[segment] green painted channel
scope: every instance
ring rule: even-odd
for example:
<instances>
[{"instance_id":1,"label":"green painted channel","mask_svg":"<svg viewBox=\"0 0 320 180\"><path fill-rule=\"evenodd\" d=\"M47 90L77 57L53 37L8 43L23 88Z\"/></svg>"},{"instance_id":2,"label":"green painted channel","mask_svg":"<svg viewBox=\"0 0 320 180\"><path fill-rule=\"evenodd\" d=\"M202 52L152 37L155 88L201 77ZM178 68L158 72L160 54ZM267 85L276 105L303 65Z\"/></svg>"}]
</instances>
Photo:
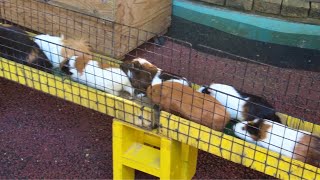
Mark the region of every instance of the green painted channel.
<instances>
[{"instance_id":1,"label":"green painted channel","mask_svg":"<svg viewBox=\"0 0 320 180\"><path fill-rule=\"evenodd\" d=\"M188 0L173 0L173 15L183 18L187 20L217 29L231 34L249 39L278 44L310 49L320 50L320 26L316 25L297 23L281 20L275 18L265 17L257 15L247 14L245 13L218 8Z\"/></svg>"}]
</instances>

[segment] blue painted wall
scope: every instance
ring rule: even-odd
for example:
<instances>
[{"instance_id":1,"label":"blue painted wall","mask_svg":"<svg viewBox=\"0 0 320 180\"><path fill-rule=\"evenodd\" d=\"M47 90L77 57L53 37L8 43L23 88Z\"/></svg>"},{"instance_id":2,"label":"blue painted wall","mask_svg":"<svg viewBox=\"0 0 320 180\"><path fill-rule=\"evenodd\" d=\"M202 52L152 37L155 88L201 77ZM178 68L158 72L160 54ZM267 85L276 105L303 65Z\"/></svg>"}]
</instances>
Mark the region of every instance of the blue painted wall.
<instances>
[{"instance_id":1,"label":"blue painted wall","mask_svg":"<svg viewBox=\"0 0 320 180\"><path fill-rule=\"evenodd\" d=\"M203 4L185 0L173 0L173 15L183 18L187 20L218 29L219 30L235 35L254 40L297 47L320 50L320 26L300 23L296 23L278 19L256 15L248 14L240 12L217 8Z\"/></svg>"}]
</instances>

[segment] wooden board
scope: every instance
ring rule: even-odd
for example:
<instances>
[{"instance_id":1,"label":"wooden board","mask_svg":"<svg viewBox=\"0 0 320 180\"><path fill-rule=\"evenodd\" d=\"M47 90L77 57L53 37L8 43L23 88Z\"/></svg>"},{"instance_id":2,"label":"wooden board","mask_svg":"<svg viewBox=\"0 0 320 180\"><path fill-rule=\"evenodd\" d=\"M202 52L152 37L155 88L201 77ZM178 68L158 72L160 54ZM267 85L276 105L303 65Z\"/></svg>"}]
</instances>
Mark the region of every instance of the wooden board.
<instances>
[{"instance_id":1,"label":"wooden board","mask_svg":"<svg viewBox=\"0 0 320 180\"><path fill-rule=\"evenodd\" d=\"M127 25L133 27L140 27L148 22L153 20L160 14L170 9L172 5L172 0L110 0L67 0L51 0L47 3L69 9L85 14L89 14L100 18ZM168 16L170 16L172 12L169 12Z\"/></svg>"},{"instance_id":2,"label":"wooden board","mask_svg":"<svg viewBox=\"0 0 320 180\"><path fill-rule=\"evenodd\" d=\"M115 22L131 26L132 27L141 27L148 22L149 22L155 19L161 14L171 9L172 4L172 0L116 0L116 17ZM171 10L167 15L167 16L171 16ZM147 31L149 30L147 29L143 29ZM153 32L155 31L151 31L149 32Z\"/></svg>"},{"instance_id":3,"label":"wooden board","mask_svg":"<svg viewBox=\"0 0 320 180\"><path fill-rule=\"evenodd\" d=\"M171 16L167 15L171 13L171 8L167 9L153 20L151 20L142 25L138 25L137 28L130 28L130 27L117 24L114 26L115 30L113 31L118 32L114 34L114 43L113 45L115 49L115 56L117 57L121 57L121 55L125 54L135 48L142 44L146 41L150 39L156 35L154 34L162 34L166 33L167 29L162 27L169 27L171 23Z\"/></svg>"},{"instance_id":4,"label":"wooden board","mask_svg":"<svg viewBox=\"0 0 320 180\"><path fill-rule=\"evenodd\" d=\"M94 51L106 55L116 58L121 58L127 53L131 51L157 34L161 34L166 32L171 23L171 0L151 0L152 2L162 4L158 6L152 7L150 2L142 1L117 1L117 3L123 2L117 5L115 21L110 21L74 11L76 8L79 11L87 11L87 9L92 9L92 6L86 6L89 4L83 0L81 0L77 3L74 1L69 1L55 0L49 3L45 3L41 1L33 0L3 0L0 4L0 12L2 18L9 21L40 33L48 34L58 36L63 34L67 37L83 37L87 38ZM62 8L51 4L63 4L62 2L67 3L66 8ZM103 16L108 16L109 10L98 12ZM99 1L95 0L91 2L94 7L99 5ZM65 9L72 6L73 10ZM130 23L126 25L118 24L120 23ZM108 3L105 7L112 7Z\"/></svg>"},{"instance_id":5,"label":"wooden board","mask_svg":"<svg viewBox=\"0 0 320 180\"><path fill-rule=\"evenodd\" d=\"M115 3L114 0L65 0L51 0L47 3L54 5L77 11L82 13L87 14L105 19L112 21L116 20L115 19L114 14L114 7Z\"/></svg>"}]
</instances>

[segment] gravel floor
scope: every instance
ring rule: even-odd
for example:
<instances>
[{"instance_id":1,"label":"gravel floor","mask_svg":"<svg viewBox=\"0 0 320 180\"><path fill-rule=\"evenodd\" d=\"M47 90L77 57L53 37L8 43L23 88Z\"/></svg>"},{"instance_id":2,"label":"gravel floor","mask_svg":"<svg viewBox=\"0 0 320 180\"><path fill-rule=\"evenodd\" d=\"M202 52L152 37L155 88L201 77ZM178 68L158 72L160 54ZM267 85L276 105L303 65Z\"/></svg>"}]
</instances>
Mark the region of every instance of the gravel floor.
<instances>
[{"instance_id":1,"label":"gravel floor","mask_svg":"<svg viewBox=\"0 0 320 180\"><path fill-rule=\"evenodd\" d=\"M4 79L0 77L0 179L23 178L57 178L61 179L70 178L99 178L108 179L112 178L112 118L91 110L37 91ZM194 178L197 179L247 179L249 178L260 179L272 178L266 175L207 153L200 150L198 161L197 172ZM137 171L136 178L141 179L153 179L154 177Z\"/></svg>"}]
</instances>

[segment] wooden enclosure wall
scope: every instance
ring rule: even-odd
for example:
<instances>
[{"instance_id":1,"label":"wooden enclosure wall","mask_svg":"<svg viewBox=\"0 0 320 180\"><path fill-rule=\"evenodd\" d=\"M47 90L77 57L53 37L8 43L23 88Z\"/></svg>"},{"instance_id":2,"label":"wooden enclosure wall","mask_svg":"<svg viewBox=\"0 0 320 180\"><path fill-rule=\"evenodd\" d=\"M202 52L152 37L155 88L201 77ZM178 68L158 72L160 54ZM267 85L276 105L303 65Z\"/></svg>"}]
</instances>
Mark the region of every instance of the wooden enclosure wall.
<instances>
[{"instance_id":1,"label":"wooden enclosure wall","mask_svg":"<svg viewBox=\"0 0 320 180\"><path fill-rule=\"evenodd\" d=\"M54 5L69 9L71 9L82 13L98 17L112 21L115 21L114 13L115 1L113 0L64 0L51 0L47 3Z\"/></svg>"},{"instance_id":2,"label":"wooden enclosure wall","mask_svg":"<svg viewBox=\"0 0 320 180\"><path fill-rule=\"evenodd\" d=\"M151 38L156 34L161 34L166 32L171 22L171 0L140 0L142 1L128 0L109 1L103 2L100 0L90 0L90 2L85 0L70 0L66 1L60 0L53 0L46 3L36 0L4 0L0 2L1 18L38 32L54 35L59 35L63 34L67 37L84 37L88 39L90 44L96 52L118 58L122 58L124 55Z\"/></svg>"}]
</instances>

